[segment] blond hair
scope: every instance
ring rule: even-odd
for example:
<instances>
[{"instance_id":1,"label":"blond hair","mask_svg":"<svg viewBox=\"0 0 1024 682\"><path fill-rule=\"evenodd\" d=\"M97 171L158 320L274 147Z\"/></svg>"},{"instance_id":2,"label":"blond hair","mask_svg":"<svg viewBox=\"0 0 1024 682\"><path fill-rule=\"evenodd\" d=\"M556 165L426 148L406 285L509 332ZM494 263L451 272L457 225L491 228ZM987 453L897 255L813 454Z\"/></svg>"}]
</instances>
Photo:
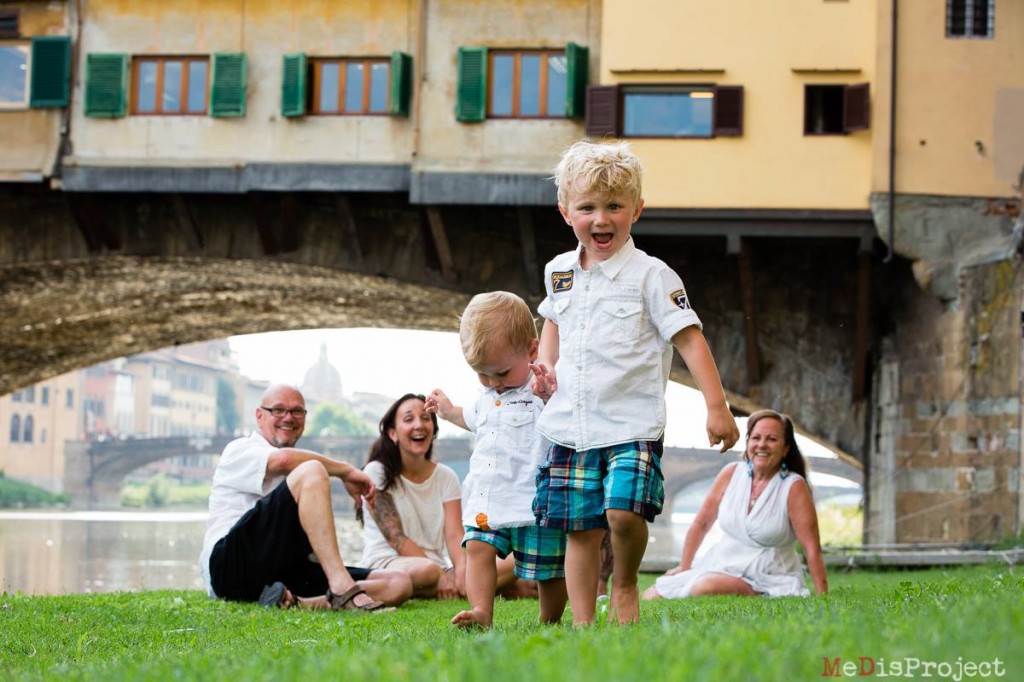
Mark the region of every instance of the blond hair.
<instances>
[{"instance_id":1,"label":"blond hair","mask_svg":"<svg viewBox=\"0 0 1024 682\"><path fill-rule=\"evenodd\" d=\"M564 153L555 169L553 179L557 188L558 203L563 206L567 205L569 193L574 191L597 192L604 196L624 192L629 193L635 205L641 199L641 184L643 169L639 159L632 151L630 145L623 141L598 142L590 139L582 139L571 145Z\"/></svg>"},{"instance_id":2,"label":"blond hair","mask_svg":"<svg viewBox=\"0 0 1024 682\"><path fill-rule=\"evenodd\" d=\"M529 307L523 299L515 294L503 291L496 291L474 295L464 310L460 320L460 339L465 359L470 366L475 366L481 363L484 353L494 344L501 343L508 349L514 351L528 351L532 340L537 338L536 324Z\"/></svg>"}]
</instances>

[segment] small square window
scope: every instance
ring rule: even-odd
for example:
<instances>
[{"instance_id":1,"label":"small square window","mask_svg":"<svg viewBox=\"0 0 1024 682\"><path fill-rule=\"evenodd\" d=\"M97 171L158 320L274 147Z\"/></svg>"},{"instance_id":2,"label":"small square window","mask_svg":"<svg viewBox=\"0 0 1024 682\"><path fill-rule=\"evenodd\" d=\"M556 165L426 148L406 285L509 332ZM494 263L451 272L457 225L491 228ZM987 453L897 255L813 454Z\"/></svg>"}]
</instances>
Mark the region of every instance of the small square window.
<instances>
[{"instance_id":1,"label":"small square window","mask_svg":"<svg viewBox=\"0 0 1024 682\"><path fill-rule=\"evenodd\" d=\"M805 86L804 135L840 135L869 128L869 92L867 83L851 85L829 85L809 84Z\"/></svg>"},{"instance_id":2,"label":"small square window","mask_svg":"<svg viewBox=\"0 0 1024 682\"><path fill-rule=\"evenodd\" d=\"M947 0L946 37L983 38L994 38L994 0Z\"/></svg>"}]
</instances>

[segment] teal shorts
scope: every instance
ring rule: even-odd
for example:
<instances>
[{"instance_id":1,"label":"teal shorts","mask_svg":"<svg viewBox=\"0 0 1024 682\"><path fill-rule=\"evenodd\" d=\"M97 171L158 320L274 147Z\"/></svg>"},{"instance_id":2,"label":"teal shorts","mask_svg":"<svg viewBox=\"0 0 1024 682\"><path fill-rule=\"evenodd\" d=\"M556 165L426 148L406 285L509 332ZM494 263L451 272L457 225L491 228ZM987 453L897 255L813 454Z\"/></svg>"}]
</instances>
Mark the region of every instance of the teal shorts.
<instances>
[{"instance_id":1,"label":"teal shorts","mask_svg":"<svg viewBox=\"0 0 1024 682\"><path fill-rule=\"evenodd\" d=\"M630 511L643 516L649 523L662 511L664 500L664 481L660 460L663 449L662 441L637 441L601 448L579 451L553 443L549 447L547 461L540 467L537 477L537 489L533 507L539 525L566 531L576 531L607 527L606 510L615 509Z\"/></svg>"},{"instance_id":2,"label":"teal shorts","mask_svg":"<svg viewBox=\"0 0 1024 682\"><path fill-rule=\"evenodd\" d=\"M532 525L488 530L467 526L462 544L463 549L470 540L483 542L494 547L501 558L506 558L511 551L515 559L514 574L521 579L542 581L560 578L564 578L564 561L566 546L566 536L563 531Z\"/></svg>"}]
</instances>

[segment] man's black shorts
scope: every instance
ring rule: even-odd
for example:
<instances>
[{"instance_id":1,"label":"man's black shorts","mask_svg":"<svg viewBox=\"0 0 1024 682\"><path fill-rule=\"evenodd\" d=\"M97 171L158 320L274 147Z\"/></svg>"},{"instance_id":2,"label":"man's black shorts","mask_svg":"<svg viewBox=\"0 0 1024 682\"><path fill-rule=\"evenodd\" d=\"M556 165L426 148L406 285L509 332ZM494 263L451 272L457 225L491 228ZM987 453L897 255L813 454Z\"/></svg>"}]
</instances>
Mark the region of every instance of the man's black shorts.
<instances>
[{"instance_id":1,"label":"man's black shorts","mask_svg":"<svg viewBox=\"0 0 1024 682\"><path fill-rule=\"evenodd\" d=\"M311 560L312 548L299 520L298 506L285 480L275 490L258 501L255 506L243 515L226 535L215 545L210 558L210 571L213 590L218 597L238 601L257 601L264 586L281 581L297 596L308 597L325 595L328 589L328 581L319 563ZM368 569L345 567L355 581L364 580L370 573Z\"/></svg>"}]
</instances>

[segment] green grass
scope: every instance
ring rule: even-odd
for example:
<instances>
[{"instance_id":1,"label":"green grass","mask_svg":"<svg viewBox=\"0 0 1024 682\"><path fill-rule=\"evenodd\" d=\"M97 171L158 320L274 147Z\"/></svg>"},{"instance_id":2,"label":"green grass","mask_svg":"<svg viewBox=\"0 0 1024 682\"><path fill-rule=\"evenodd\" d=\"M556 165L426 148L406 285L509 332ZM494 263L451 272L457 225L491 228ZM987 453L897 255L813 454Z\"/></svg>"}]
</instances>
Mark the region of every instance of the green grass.
<instances>
[{"instance_id":1,"label":"green grass","mask_svg":"<svg viewBox=\"0 0 1024 682\"><path fill-rule=\"evenodd\" d=\"M1003 661L1007 679L1024 679L1024 648L1017 642L1024 627L1024 572L995 565L947 570L836 573L830 576L833 592L825 598L759 599L732 597L644 603L641 623L635 627L598 626L590 630L535 626L536 601L499 602L493 632L461 632L448 624L448 618L465 603L414 601L393 612L380 614L263 610L258 607L209 600L201 592L159 592L33 597L6 594L0 600L0 679L23 680L367 680L651 680L821 680L825 659L859 662L861 656L896 661L906 657L935 662Z\"/></svg>"},{"instance_id":2,"label":"green grass","mask_svg":"<svg viewBox=\"0 0 1024 682\"><path fill-rule=\"evenodd\" d=\"M0 470L0 508L35 508L56 505L64 505L68 503L68 497L64 495L57 495L27 483L7 478Z\"/></svg>"}]
</instances>

